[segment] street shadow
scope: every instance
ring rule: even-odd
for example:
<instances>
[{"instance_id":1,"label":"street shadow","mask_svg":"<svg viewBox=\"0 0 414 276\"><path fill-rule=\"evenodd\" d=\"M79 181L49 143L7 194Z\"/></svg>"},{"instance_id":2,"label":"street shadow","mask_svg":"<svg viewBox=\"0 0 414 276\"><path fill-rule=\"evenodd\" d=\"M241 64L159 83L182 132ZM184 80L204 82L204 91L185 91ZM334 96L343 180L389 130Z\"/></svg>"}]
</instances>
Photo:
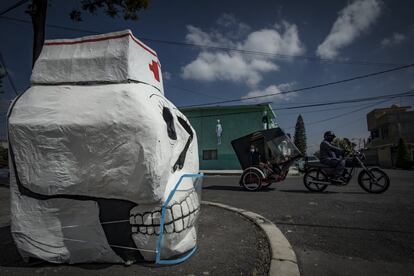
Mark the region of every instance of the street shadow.
<instances>
[{"instance_id":1,"label":"street shadow","mask_svg":"<svg viewBox=\"0 0 414 276\"><path fill-rule=\"evenodd\" d=\"M365 192L347 192L329 191L317 192L313 192L306 190L278 190L281 192L293 193L308 194L368 194Z\"/></svg>"},{"instance_id":2,"label":"street shadow","mask_svg":"<svg viewBox=\"0 0 414 276\"><path fill-rule=\"evenodd\" d=\"M249 192L269 192L275 190L275 188L267 187L268 188L263 188L258 191L248 191L244 189L240 186L228 186L210 185L212 186L203 187L203 190L213 190L226 191L230 191Z\"/></svg>"},{"instance_id":3,"label":"street shadow","mask_svg":"<svg viewBox=\"0 0 414 276\"><path fill-rule=\"evenodd\" d=\"M332 225L314 224L302 223L298 223L279 221L274 221L274 223L278 225L297 226L303 227L320 228L332 229L351 230L363 231L376 232L397 233L402 234L407 234L411 235L414 234L414 232L412 231L407 231L395 229L384 229L374 228L364 227L352 226Z\"/></svg>"},{"instance_id":4,"label":"street shadow","mask_svg":"<svg viewBox=\"0 0 414 276\"><path fill-rule=\"evenodd\" d=\"M65 264L58 264L50 263L34 258L29 258L26 263L20 255L16 246L12 238L10 229L10 225L8 226L0 227L0 267L18 267L22 268L27 267L52 267L65 266ZM91 263L87 263L83 264L73 265L87 270L97 270L104 269L113 265L120 265L118 264L113 264Z\"/></svg>"},{"instance_id":5,"label":"street shadow","mask_svg":"<svg viewBox=\"0 0 414 276\"><path fill-rule=\"evenodd\" d=\"M0 228L0 252L2 252L2 254L0 254L0 266L26 267L32 266L28 263L24 262L19 253L16 247L12 238L10 230L10 226L5 226Z\"/></svg>"},{"instance_id":6,"label":"street shadow","mask_svg":"<svg viewBox=\"0 0 414 276\"><path fill-rule=\"evenodd\" d=\"M371 193L363 192L342 192L340 193L347 194L369 194Z\"/></svg>"},{"instance_id":7,"label":"street shadow","mask_svg":"<svg viewBox=\"0 0 414 276\"><path fill-rule=\"evenodd\" d=\"M278 190L281 192L293 193L306 194L335 194L339 192L328 191L318 192L313 192L306 190Z\"/></svg>"}]
</instances>

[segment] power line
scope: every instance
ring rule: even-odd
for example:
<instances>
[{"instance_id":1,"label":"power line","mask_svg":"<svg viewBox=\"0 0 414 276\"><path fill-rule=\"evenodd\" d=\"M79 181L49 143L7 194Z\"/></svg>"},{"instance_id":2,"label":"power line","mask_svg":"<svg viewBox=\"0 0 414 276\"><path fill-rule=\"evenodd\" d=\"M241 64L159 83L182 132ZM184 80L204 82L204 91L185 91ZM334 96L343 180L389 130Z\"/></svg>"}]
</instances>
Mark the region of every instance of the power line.
<instances>
[{"instance_id":1,"label":"power line","mask_svg":"<svg viewBox=\"0 0 414 276\"><path fill-rule=\"evenodd\" d=\"M357 80L371 77L392 72L414 67L414 63L405 65L385 70L371 73L362 75L360 75L349 78L336 81L324 83L296 89L291 90L281 91L277 93L271 93L263 95L257 96L247 97L240 99L235 99L224 101L214 102L203 104L183 106L184 108L191 107L195 107L206 106L216 104L230 103L235 102L268 97L277 95L281 95L309 90L340 84Z\"/></svg>"},{"instance_id":2,"label":"power line","mask_svg":"<svg viewBox=\"0 0 414 276\"><path fill-rule=\"evenodd\" d=\"M188 47L193 47L207 49L217 50L231 52L237 52L243 54L261 56L278 58L293 59L303 59L309 61L314 61L328 63L339 63L353 65L385 66L396 66L401 64L392 63L376 62L354 60L334 59L328 59L320 58L316 56L293 55L274 53L252 50L241 49L228 47L190 43L185 42L156 39L152 38L140 37L141 40L151 42L172 45ZM89 34L97 34L101 33L101 32L79 28L66 27L61 25L51 24L46 24L47 27L55 28L60 29L77 32ZM32 24L31 21L17 18L2 16L1 18L6 20L19 22Z\"/></svg>"},{"instance_id":3,"label":"power line","mask_svg":"<svg viewBox=\"0 0 414 276\"><path fill-rule=\"evenodd\" d=\"M366 104L362 104L364 105L348 106L344 106L332 108L321 109L306 111L301 111L300 114L318 113L320 112L333 111L344 109L350 109L355 107L359 107L366 106ZM298 114L297 112L292 112L290 113L282 113L283 116L295 115L299 115Z\"/></svg>"},{"instance_id":4,"label":"power line","mask_svg":"<svg viewBox=\"0 0 414 276\"><path fill-rule=\"evenodd\" d=\"M306 87L303 88L285 91L258 96L251 97L247 97L242 99L238 99L226 100L218 102L214 102L203 104L184 106L182 107L194 107L234 102L260 98L268 97L276 95L292 93L297 92L334 85L347 82L370 77L391 72L408 68L414 66L414 64L409 64L386 70L363 75L357 76L347 79ZM173 41L145 38L140 38L144 40L161 43L173 44L185 46L190 46L206 48L210 48L218 50L226 50L239 51L244 53L257 54L271 55L275 55L283 57L301 57L310 58L305 56L293 56L278 54L247 50L243 50L223 47L195 44ZM90 34L96 34L99 32L84 29L67 27L59 25L47 24L48 27L63 29L71 31L82 32ZM1 16L2 19L10 20L15 21L32 24L31 21L22 19ZM177 88L185 91L197 94L196 92L189 89L183 88ZM395 64L376 63L389 66ZM28 0L18 2L19 6ZM199 96L200 95L206 96L208 95L198 92ZM321 60L321 59L314 57L315 58ZM208 96L209 97L215 97L213 96ZM331 62L333 61L329 60Z\"/></svg>"},{"instance_id":5,"label":"power line","mask_svg":"<svg viewBox=\"0 0 414 276\"><path fill-rule=\"evenodd\" d=\"M352 125L359 122L360 120L365 119L365 116L361 117L356 118L358 119L353 119L353 120L346 123L340 125L341 129L342 128L346 126ZM390 101L392 99L387 99L389 100L382 101L375 103L370 106L367 106L366 108L375 106L382 103ZM310 125L320 123L318 122L312 122L305 125ZM315 135L308 136L308 138L313 138L317 135L313 134ZM348 114L352 114L356 111L351 111L353 112L346 113ZM293 128L289 128L286 130L290 130L294 128L294 127Z\"/></svg>"},{"instance_id":6,"label":"power line","mask_svg":"<svg viewBox=\"0 0 414 276\"><path fill-rule=\"evenodd\" d=\"M315 56L295 55L291 55L274 53L251 50L240 49L228 47L208 45L199 44L165 40L148 38L141 38L142 40L147 41L158 43L174 45L181 46L201 48L208 49L224 51L229 52L237 52L243 54L270 57L290 59L294 58L297 59L297 58L304 59L310 61L315 61L329 63L339 63L353 65L364 65L387 66L395 66L399 64L391 63L372 62L366 61L349 60L333 59L328 59L320 58Z\"/></svg>"},{"instance_id":7,"label":"power line","mask_svg":"<svg viewBox=\"0 0 414 276\"><path fill-rule=\"evenodd\" d=\"M414 89L410 90L401 93L393 94L387 94L379 96L362 98L358 98L347 100L335 101L303 105L292 106L288 107L272 108L273 111L285 110L290 109L299 109L311 107L326 106L330 105L343 104L362 102L377 100L398 98L399 97L414 97ZM233 112L220 113L204 115L194 116L188 116L189 119L192 118L217 117L220 116L225 116L242 114L255 113L262 113L262 111L258 111ZM185 111L185 109L181 111ZM351 112L346 112L349 113Z\"/></svg>"},{"instance_id":8,"label":"power line","mask_svg":"<svg viewBox=\"0 0 414 276\"><path fill-rule=\"evenodd\" d=\"M18 7L22 5L27 2L29 1L27 0L21 0L19 1L7 8L0 12L0 16L1 16Z\"/></svg>"},{"instance_id":9,"label":"power line","mask_svg":"<svg viewBox=\"0 0 414 276\"><path fill-rule=\"evenodd\" d=\"M312 125L318 124L321 123L349 115L353 114L356 112L367 109L368 108L379 105L379 104L384 103L390 101L390 99L385 99L387 100L380 101L373 104L365 105L364 106L364 107L353 110L352 111L340 114L321 120L308 123L305 124L306 127ZM291 128L283 129L289 131L290 131L296 128L294 127L289 127ZM341 124L341 127L351 125L348 123L346 124ZM355 124L353 123L360 121L358 120L354 120L350 123ZM309 137L313 137L312 138L317 135L313 135ZM363 119L364 117L360 118Z\"/></svg>"},{"instance_id":10,"label":"power line","mask_svg":"<svg viewBox=\"0 0 414 276\"><path fill-rule=\"evenodd\" d=\"M5 73L13 90L16 95L18 95L18 93L15 85L7 69L7 67L5 63L2 55L0 51L0 61L5 71Z\"/></svg>"},{"instance_id":11,"label":"power line","mask_svg":"<svg viewBox=\"0 0 414 276\"><path fill-rule=\"evenodd\" d=\"M45 24L45 26L52 28L60 29L77 32L81 33L92 34L99 34L100 32L89 30L78 28L66 27L61 25L49 24ZM33 23L29 20L28 20L17 18L6 16L0 16L1 19L12 21L24 23L31 24Z\"/></svg>"},{"instance_id":12,"label":"power line","mask_svg":"<svg viewBox=\"0 0 414 276\"><path fill-rule=\"evenodd\" d=\"M413 91L414 93L414 89L404 92L396 94L390 94L372 97L361 98L346 100L338 101L334 101L322 103L317 103L313 104L296 106L288 107L276 108L272 110L275 110L296 109L310 107L325 106L335 104L358 103L356 102L360 102L369 101L380 99L391 99L401 97L409 97L414 96Z\"/></svg>"},{"instance_id":13,"label":"power line","mask_svg":"<svg viewBox=\"0 0 414 276\"><path fill-rule=\"evenodd\" d=\"M342 113L325 119L308 123L307 126L317 124L335 119L352 114L359 111L364 110L371 107L376 106L382 103L384 103L390 101L390 99L386 99L372 104L365 105L361 108L356 109L349 112Z\"/></svg>"},{"instance_id":14,"label":"power line","mask_svg":"<svg viewBox=\"0 0 414 276\"><path fill-rule=\"evenodd\" d=\"M169 84L166 85L170 87L172 87L171 88L184 91L190 93L207 97L212 98L214 98L222 100L230 100L227 98L219 97L210 95L200 92L199 92L185 88L184 88L177 86Z\"/></svg>"}]
</instances>

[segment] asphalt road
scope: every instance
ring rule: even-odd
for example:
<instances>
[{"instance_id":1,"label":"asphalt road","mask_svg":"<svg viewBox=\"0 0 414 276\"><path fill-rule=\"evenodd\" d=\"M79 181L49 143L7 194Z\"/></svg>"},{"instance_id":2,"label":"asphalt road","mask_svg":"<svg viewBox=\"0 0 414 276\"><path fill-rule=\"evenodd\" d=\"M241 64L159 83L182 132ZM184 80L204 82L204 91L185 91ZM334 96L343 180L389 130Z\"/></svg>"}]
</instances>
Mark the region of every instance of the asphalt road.
<instances>
[{"instance_id":1,"label":"asphalt road","mask_svg":"<svg viewBox=\"0 0 414 276\"><path fill-rule=\"evenodd\" d=\"M268 189L258 192L245 192L238 185L238 177L224 176L217 176L205 177L203 193L203 200L219 202L246 209L260 214L273 221L282 231L290 242L297 255L302 275L414 275L414 171L405 171L389 170L391 185L388 191L383 194L369 194L363 191L358 185L355 178L347 187L330 187L323 193L309 193L303 185L301 177L290 177L281 183L275 184Z\"/></svg>"}]
</instances>

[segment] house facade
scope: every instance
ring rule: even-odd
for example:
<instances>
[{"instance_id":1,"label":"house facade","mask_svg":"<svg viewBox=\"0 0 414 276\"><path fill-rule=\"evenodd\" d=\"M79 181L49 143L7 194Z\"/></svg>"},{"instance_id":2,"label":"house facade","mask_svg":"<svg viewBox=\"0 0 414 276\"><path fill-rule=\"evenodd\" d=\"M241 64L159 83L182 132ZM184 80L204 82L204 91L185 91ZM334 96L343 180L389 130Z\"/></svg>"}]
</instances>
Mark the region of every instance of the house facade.
<instances>
[{"instance_id":1,"label":"house facade","mask_svg":"<svg viewBox=\"0 0 414 276\"><path fill-rule=\"evenodd\" d=\"M232 140L256 131L276 127L275 118L276 117L269 103L264 104L225 106L185 108L181 110L190 121L197 134L200 165L200 170L236 170L240 169L240 165L231 145Z\"/></svg>"},{"instance_id":2,"label":"house facade","mask_svg":"<svg viewBox=\"0 0 414 276\"><path fill-rule=\"evenodd\" d=\"M399 139L403 138L409 148L412 159L414 156L414 111L410 111L411 106L404 106L392 105L391 107L375 109L367 114L367 123L370 134L369 142L368 142L366 154L369 163L373 164L377 164L382 167L389 168L395 166L397 147Z\"/></svg>"}]
</instances>

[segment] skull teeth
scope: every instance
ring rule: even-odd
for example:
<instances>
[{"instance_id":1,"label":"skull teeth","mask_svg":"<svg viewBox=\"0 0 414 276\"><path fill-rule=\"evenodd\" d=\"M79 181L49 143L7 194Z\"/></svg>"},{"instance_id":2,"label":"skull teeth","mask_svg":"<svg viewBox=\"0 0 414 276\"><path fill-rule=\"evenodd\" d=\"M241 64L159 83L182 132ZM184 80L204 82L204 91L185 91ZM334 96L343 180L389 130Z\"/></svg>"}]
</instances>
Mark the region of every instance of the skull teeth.
<instances>
[{"instance_id":1,"label":"skull teeth","mask_svg":"<svg viewBox=\"0 0 414 276\"><path fill-rule=\"evenodd\" d=\"M164 231L165 234L178 233L193 226L199 213L199 203L197 194L193 191L184 199L180 203L176 203L166 208L165 216ZM160 225L161 211L157 210L153 212L146 212L142 214L134 214L130 216L130 223L132 226L132 233L139 233L149 235L159 235L160 231Z\"/></svg>"}]
</instances>

